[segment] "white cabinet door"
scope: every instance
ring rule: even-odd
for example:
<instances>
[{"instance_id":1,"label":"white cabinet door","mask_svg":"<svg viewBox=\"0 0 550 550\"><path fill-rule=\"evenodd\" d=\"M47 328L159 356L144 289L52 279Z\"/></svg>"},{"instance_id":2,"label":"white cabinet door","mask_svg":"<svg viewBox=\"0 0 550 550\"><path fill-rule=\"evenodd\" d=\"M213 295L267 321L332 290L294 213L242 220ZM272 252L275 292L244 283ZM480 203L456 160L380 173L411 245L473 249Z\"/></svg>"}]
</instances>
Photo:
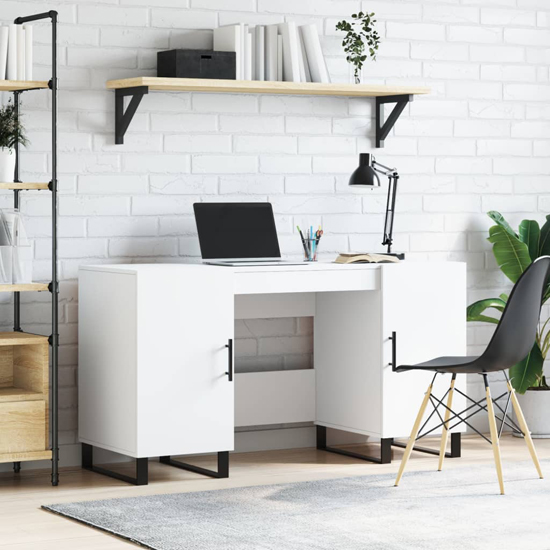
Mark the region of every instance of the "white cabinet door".
<instances>
[{"instance_id":1,"label":"white cabinet door","mask_svg":"<svg viewBox=\"0 0 550 550\"><path fill-rule=\"evenodd\" d=\"M382 437L408 437L424 395L434 373L408 372L392 373L392 343L389 338L394 330L397 334L397 363L411 365L441 356L466 356L466 267L464 263L452 262L436 262L424 263L404 262L396 265L383 265L381 274L382 308L383 375L382 380ZM433 393L442 398L450 383L450 375L439 375ZM455 394L453 409L460 410L465 401ZM457 378L457 387L465 392L466 374ZM440 419L435 415L433 425Z\"/></svg>"},{"instance_id":2,"label":"white cabinet door","mask_svg":"<svg viewBox=\"0 0 550 550\"><path fill-rule=\"evenodd\" d=\"M138 456L157 456L215 452L234 450L234 383L227 374L229 367L229 350L226 346L233 337L234 325L234 299L232 270L210 266L174 266L164 265L140 271L138 279Z\"/></svg>"}]
</instances>

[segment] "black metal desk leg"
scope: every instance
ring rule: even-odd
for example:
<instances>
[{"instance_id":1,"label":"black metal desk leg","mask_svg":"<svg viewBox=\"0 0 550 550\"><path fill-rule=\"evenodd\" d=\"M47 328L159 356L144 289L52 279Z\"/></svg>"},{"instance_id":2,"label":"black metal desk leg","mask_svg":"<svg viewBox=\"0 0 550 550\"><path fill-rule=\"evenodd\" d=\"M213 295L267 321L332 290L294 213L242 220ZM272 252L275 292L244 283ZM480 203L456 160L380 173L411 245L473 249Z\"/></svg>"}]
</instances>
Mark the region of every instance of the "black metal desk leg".
<instances>
[{"instance_id":1,"label":"black metal desk leg","mask_svg":"<svg viewBox=\"0 0 550 550\"><path fill-rule=\"evenodd\" d=\"M139 486L148 484L148 458L136 458L136 473L135 477L129 476L112 471L105 468L93 465L93 446L82 442L82 468L96 473Z\"/></svg>"},{"instance_id":2,"label":"black metal desk leg","mask_svg":"<svg viewBox=\"0 0 550 550\"><path fill-rule=\"evenodd\" d=\"M228 450L223 452L218 452L217 461L218 466L217 471L211 470L174 460L169 456L163 456L159 457L160 463L196 473L198 474L220 479L221 478L229 478L229 454Z\"/></svg>"}]
</instances>

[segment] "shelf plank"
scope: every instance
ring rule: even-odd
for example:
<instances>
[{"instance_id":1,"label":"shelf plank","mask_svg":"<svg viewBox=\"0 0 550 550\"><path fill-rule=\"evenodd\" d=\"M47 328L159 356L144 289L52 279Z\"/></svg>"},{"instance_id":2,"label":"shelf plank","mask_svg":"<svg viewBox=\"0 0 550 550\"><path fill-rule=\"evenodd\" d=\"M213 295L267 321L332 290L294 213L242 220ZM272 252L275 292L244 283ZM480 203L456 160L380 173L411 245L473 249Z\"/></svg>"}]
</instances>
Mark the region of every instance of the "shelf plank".
<instances>
[{"instance_id":1,"label":"shelf plank","mask_svg":"<svg viewBox=\"0 0 550 550\"><path fill-rule=\"evenodd\" d=\"M0 463L19 462L37 460L51 460L52 456L52 450L43 450L45 451L22 452L16 453L0 454Z\"/></svg>"},{"instance_id":2,"label":"shelf plank","mask_svg":"<svg viewBox=\"0 0 550 550\"><path fill-rule=\"evenodd\" d=\"M48 291L48 283L28 283L26 284L0 284L0 292L16 292L39 291Z\"/></svg>"},{"instance_id":3,"label":"shelf plank","mask_svg":"<svg viewBox=\"0 0 550 550\"><path fill-rule=\"evenodd\" d=\"M18 91L32 89L39 89L48 88L48 81L33 81L11 80L0 80L0 91Z\"/></svg>"},{"instance_id":4,"label":"shelf plank","mask_svg":"<svg viewBox=\"0 0 550 550\"><path fill-rule=\"evenodd\" d=\"M276 94L362 97L377 97L399 95L414 95L430 93L430 89L426 87L410 86L412 87L362 84L318 83L305 83L209 79L145 77L137 77L117 80L111 80L107 82L107 89L121 89L142 86L146 86L153 91L178 91L191 92L196 91L222 93L254 93Z\"/></svg>"},{"instance_id":5,"label":"shelf plank","mask_svg":"<svg viewBox=\"0 0 550 550\"><path fill-rule=\"evenodd\" d=\"M0 403L4 402L25 401L32 401L45 400L44 395L40 393L29 390L13 387L8 387L6 388L0 388Z\"/></svg>"},{"instance_id":6,"label":"shelf plank","mask_svg":"<svg viewBox=\"0 0 550 550\"><path fill-rule=\"evenodd\" d=\"M0 183L0 189L13 190L48 190L49 183Z\"/></svg>"},{"instance_id":7,"label":"shelf plank","mask_svg":"<svg viewBox=\"0 0 550 550\"><path fill-rule=\"evenodd\" d=\"M48 337L41 335L32 334L21 332L4 332L0 334L0 346L27 345L33 345L45 343L48 343Z\"/></svg>"}]
</instances>

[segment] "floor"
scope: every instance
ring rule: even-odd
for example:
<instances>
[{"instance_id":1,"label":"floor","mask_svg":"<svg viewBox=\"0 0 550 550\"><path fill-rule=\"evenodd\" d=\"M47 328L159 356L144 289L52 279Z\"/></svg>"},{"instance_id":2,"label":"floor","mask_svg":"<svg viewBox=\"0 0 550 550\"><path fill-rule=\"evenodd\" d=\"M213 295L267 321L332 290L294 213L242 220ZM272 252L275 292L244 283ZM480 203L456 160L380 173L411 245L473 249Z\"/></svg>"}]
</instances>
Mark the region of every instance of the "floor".
<instances>
[{"instance_id":1,"label":"floor","mask_svg":"<svg viewBox=\"0 0 550 550\"><path fill-rule=\"evenodd\" d=\"M397 472L403 449L394 448L393 463L389 465L378 465L308 448L301 449L235 454L231 456L230 479L215 480L150 461L148 486L136 487L96 474L75 468L62 470L60 487L52 488L49 482L49 471L23 471L16 477L13 473L0 474L0 550L119 550L139 547L96 530L41 510L41 504L192 491L213 490L224 488L293 482L351 476ZM492 464L493 459L491 447L477 436L463 437L462 459L446 459L444 468L461 468L481 464ZM506 461L530 460L523 440L505 435L501 441L504 471L506 477ZM408 468L412 470L437 469L437 457L413 452ZM550 440L535 440L540 459L550 458ZM205 467L215 467L213 457L198 457L192 462ZM376 453L376 444L368 448L354 447L353 451ZM430 447L438 447L438 441L427 441ZM125 465L118 468L124 472Z\"/></svg>"}]
</instances>

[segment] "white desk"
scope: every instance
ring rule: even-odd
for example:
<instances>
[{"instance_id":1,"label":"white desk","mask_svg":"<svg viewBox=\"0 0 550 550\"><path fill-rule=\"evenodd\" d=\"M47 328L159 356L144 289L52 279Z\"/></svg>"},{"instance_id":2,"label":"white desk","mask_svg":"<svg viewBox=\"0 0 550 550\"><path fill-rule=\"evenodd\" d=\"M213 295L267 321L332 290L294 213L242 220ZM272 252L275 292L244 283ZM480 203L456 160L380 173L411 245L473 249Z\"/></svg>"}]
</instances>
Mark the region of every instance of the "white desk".
<instances>
[{"instance_id":1,"label":"white desk","mask_svg":"<svg viewBox=\"0 0 550 550\"><path fill-rule=\"evenodd\" d=\"M182 264L86 266L81 268L79 290L79 436L82 443L139 458L233 451L235 427L310 421L321 426L388 440L407 436L430 375L426 373L393 373L391 332L397 332L397 363L415 363L441 355L466 355L466 264L451 262L404 262L397 264L343 266L334 264L232 268ZM229 356L226 344L233 340L234 319L314 316L314 370L237 374L231 383L227 376ZM442 376L436 391L445 392L447 382Z\"/></svg>"}]
</instances>

